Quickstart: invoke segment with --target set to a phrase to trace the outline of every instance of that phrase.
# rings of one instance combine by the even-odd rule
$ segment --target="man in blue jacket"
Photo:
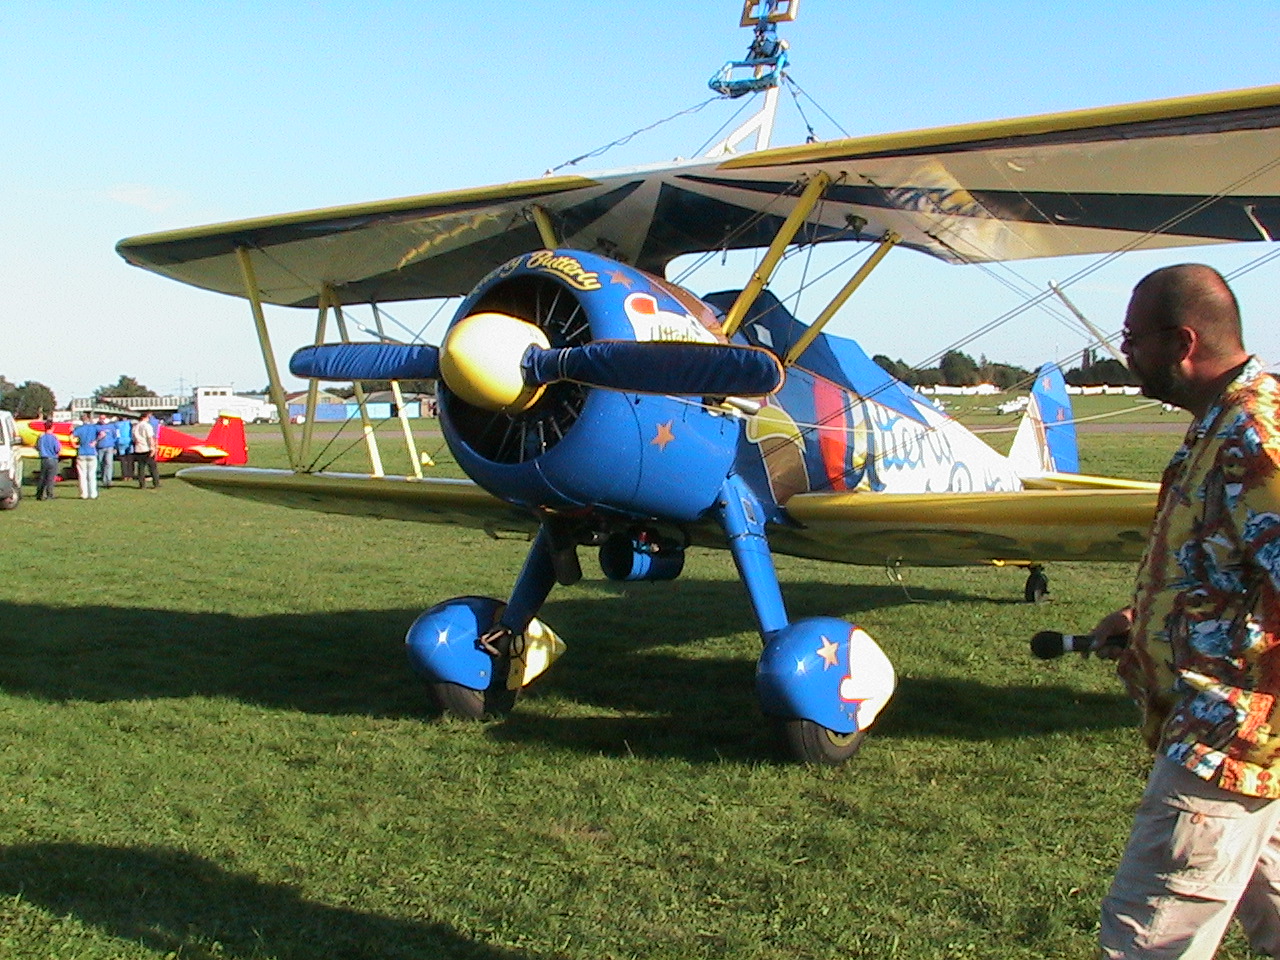
[[[44,424],[44,431],[37,440],[36,447],[41,459],[41,463],[36,496],[36,500],[50,500],[54,498],[56,477],[59,467],[59,456],[61,449],[61,442],[53,431],[53,422],[47,419]]]
[[[121,472],[122,480],[133,480],[132,459],[133,446],[132,437],[132,423],[128,420],[119,417],[114,423],[116,456],[121,461]]]
[[[81,499],[96,499],[98,495],[97,475],[98,463],[97,451],[98,443],[106,431],[93,422],[91,413],[86,412],[81,415],[81,423],[72,430],[73,437],[77,447],[76,465]]]
[[[114,460],[116,449],[115,423],[109,420],[105,414],[99,414],[97,424],[102,432],[98,440],[97,451],[98,480],[100,488],[109,488],[112,484],[114,472]]]

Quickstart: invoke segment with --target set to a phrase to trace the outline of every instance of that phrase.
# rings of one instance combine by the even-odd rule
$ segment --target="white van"
[[[0,510],[15,509],[21,497],[22,459],[18,449],[20,442],[15,421],[10,412],[0,410]]]

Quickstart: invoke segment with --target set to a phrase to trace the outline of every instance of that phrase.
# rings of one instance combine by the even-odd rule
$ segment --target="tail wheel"
[[[784,734],[791,754],[803,763],[818,765],[837,766],[852,758],[859,750],[867,734],[865,730],[847,734],[838,733],[809,720],[796,719],[784,721]]]
[[[431,692],[441,710],[446,713],[459,718],[476,721],[506,715],[513,710],[519,691],[506,689],[505,685],[496,690],[476,690],[451,682],[438,682],[430,684]]]
[[[1024,598],[1027,603],[1043,603],[1049,592],[1049,581],[1041,566],[1032,566],[1030,570],[1024,589]]]

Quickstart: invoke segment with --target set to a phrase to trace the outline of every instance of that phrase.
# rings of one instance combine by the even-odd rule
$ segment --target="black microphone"
[[[1091,634],[1077,635],[1066,634],[1056,631],[1040,631],[1031,638],[1030,647],[1033,657],[1044,660],[1053,659],[1068,653],[1087,653],[1091,651],[1093,639]],[[1122,648],[1127,645],[1127,635],[1119,634],[1108,637],[1104,645]]]

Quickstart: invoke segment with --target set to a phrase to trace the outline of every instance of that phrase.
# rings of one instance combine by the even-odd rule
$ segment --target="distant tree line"
[[[914,369],[900,360],[892,360],[884,355],[876,355],[873,359],[878,365],[896,378],[914,387],[951,386],[972,386],[982,383],[990,383],[1003,390],[1011,389],[1032,379],[1033,373],[1021,367],[989,361],[984,355],[977,362],[968,354],[955,350],[944,353],[936,367]]]
[[[100,386],[93,393],[93,398],[96,400],[108,397],[151,397],[158,396],[155,392],[138,382],[135,378],[125,375],[121,375],[115,384]]]
[[[17,385],[0,374],[0,409],[9,411],[18,419],[33,419],[50,416],[57,407],[56,394],[46,385],[36,381],[27,381]],[[122,375],[115,384],[100,386],[93,393],[94,400],[106,397],[123,397],[156,396],[156,393],[129,376]]]
[[[0,375],[0,409],[10,411],[16,419],[34,419],[51,415],[57,405],[53,391],[42,383],[30,380],[17,385]]]
[[[899,359],[894,360],[883,354],[875,355],[873,361],[894,377],[914,387],[929,387],[941,385],[961,387],[989,383],[1002,390],[1028,387],[1035,373],[1019,366],[993,362],[982,356],[976,361],[967,353],[952,350],[943,354],[937,367],[915,369]],[[1121,385],[1135,385],[1139,382],[1121,363],[1111,358],[1099,360],[1092,351],[1083,351],[1080,365],[1064,371],[1064,379],[1071,386]]]
[[[1110,356],[1100,360],[1092,350],[1085,350],[1082,356],[1080,365],[1065,372],[1064,377],[1069,385],[1077,386],[1122,385],[1139,386],[1139,379],[1121,363]]]

